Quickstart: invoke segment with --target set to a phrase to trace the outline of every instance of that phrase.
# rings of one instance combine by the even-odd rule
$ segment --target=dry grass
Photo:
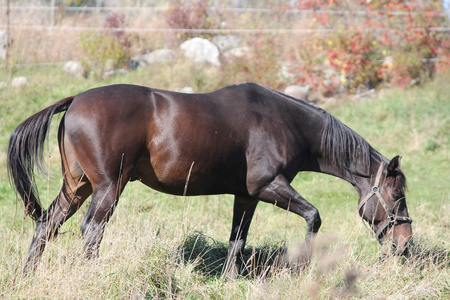
[[[409,180],[408,205],[415,235],[415,247],[407,261],[397,257],[386,256],[361,223],[356,213],[356,195],[351,186],[341,180],[318,174],[300,174],[294,182],[294,187],[320,210],[323,222],[315,253],[310,267],[300,273],[285,265],[285,252],[295,254],[306,230],[305,223],[300,217],[266,204],[260,203],[253,220],[245,253],[248,269],[239,280],[229,282],[219,279],[225,257],[232,214],[232,198],[228,196],[182,198],[159,194],[137,183],[129,184],[107,229],[101,248],[101,258],[94,262],[84,262],[79,228],[87,209],[87,203],[62,227],[60,236],[49,244],[36,274],[27,278],[22,277],[21,270],[34,228],[32,220],[24,219],[21,203],[16,201],[5,172],[5,154],[1,151],[0,172],[0,298],[11,299],[24,298],[101,299],[120,298],[255,299],[444,299],[449,297],[449,216],[448,167],[449,140],[446,134],[449,123],[447,77],[442,77],[421,89],[385,92],[382,97],[363,103],[349,103],[329,109],[388,156],[403,154],[403,168]],[[0,142],[5,144],[12,129],[29,114],[81,89],[106,83],[94,83],[77,79],[68,84],[59,69],[48,68],[43,72],[33,68],[29,72],[31,85],[24,89],[1,89],[1,117]],[[56,122],[54,122],[49,144],[50,154],[49,163],[55,178],[42,178],[39,184],[44,206],[48,206],[60,187],[58,151],[56,145]],[[116,81],[133,82],[135,73]]]
[[[93,263],[82,260],[81,242],[77,227],[83,214],[78,214],[70,225],[65,225],[64,232],[57,240],[49,244],[36,274],[26,278],[20,276],[20,267],[33,229],[29,222],[20,232],[4,231],[10,239],[2,242],[2,268],[5,272],[0,283],[3,292],[0,296],[7,299],[25,298],[104,299],[114,298],[161,299],[176,297],[186,298],[253,299],[329,299],[333,298],[394,299],[442,299],[449,295],[448,271],[449,263],[448,251],[417,236],[413,255],[406,262],[397,257],[381,256],[375,244],[369,241],[365,229],[356,220],[342,225],[348,234],[322,234],[317,241],[315,253],[311,266],[300,273],[278,263],[283,260],[285,241],[267,240],[266,234],[276,229],[264,227],[264,222],[256,220],[252,227],[250,246],[245,253],[249,261],[249,271],[236,281],[227,282],[219,279],[220,272],[226,252],[224,227],[229,227],[229,212],[217,218],[214,213],[218,201],[224,201],[231,205],[230,199],[174,199],[170,196],[156,196],[154,200],[144,200],[149,193],[142,191],[130,191],[133,195],[126,195],[109,225],[102,245],[101,258]],[[271,223],[280,222],[285,216],[285,212],[273,210]],[[265,217],[272,208],[266,206],[257,218]],[[292,242],[288,247],[290,252],[295,253],[296,243]],[[165,201],[174,201],[179,203],[166,207]],[[200,227],[203,233],[195,233]],[[292,227],[288,231],[299,231]],[[276,228],[281,231],[289,229]]]
[[[421,89],[384,92],[382,96],[364,103],[347,103],[339,107],[329,107],[333,113],[371,142],[373,146],[388,156],[403,154],[403,167],[409,180],[408,207],[414,221],[415,247],[407,260],[386,255],[362,225],[356,213],[356,195],[351,186],[337,179],[315,174],[300,174],[294,182],[294,187],[320,210],[323,222],[310,268],[298,272],[285,265],[289,254],[293,260],[306,230],[305,223],[300,217],[265,204],[259,205],[251,226],[245,256],[247,269],[237,281],[220,280],[231,224],[232,198],[228,196],[181,198],[156,193],[137,183],[129,184],[107,229],[101,248],[100,259],[91,263],[83,259],[80,225],[87,210],[87,203],[62,227],[60,236],[47,246],[42,262],[34,276],[22,278],[21,271],[35,226],[29,219],[24,219],[21,203],[17,202],[7,179],[4,146],[0,151],[0,299],[109,299],[113,298],[154,299],[178,298],[188,299],[450,299],[449,264],[450,237],[448,216],[450,212],[448,182],[450,98],[447,75]],[[210,91],[240,78],[236,75],[228,78],[212,68],[197,69],[191,63],[181,62],[149,71],[140,71],[99,82],[67,77],[59,68],[16,68],[15,75],[26,75],[31,83],[24,89],[0,88],[0,144],[6,145],[11,130],[32,113],[62,98],[93,87],[110,83],[132,83],[167,89],[193,85],[196,91]],[[80,58],[77,33],[46,32],[44,37],[26,31],[14,32],[14,53],[16,62],[57,61]],[[59,163],[54,122],[49,145],[50,152],[49,165],[54,169],[55,178],[43,178],[39,183],[42,198],[46,207],[60,188],[58,167]],[[141,52],[145,47],[156,48],[171,42],[172,38],[149,34],[141,37],[134,51]],[[161,19],[140,16],[130,21],[130,27],[147,26],[163,26]],[[64,19],[61,24],[68,26],[82,23],[95,26],[103,20],[87,15],[82,20],[74,18]],[[239,22],[250,22],[249,16],[241,15]],[[5,80],[6,74],[0,74],[0,81]],[[285,47],[299,47],[293,43]]]

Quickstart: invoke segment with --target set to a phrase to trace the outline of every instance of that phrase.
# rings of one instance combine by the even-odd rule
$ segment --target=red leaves
[[[393,42],[390,40],[386,31],[384,31],[381,38],[381,43],[385,45],[393,45]]]
[[[330,35],[319,37],[318,45],[303,45],[309,48],[315,53],[323,51],[327,66],[334,68],[335,76],[340,80],[328,80],[328,82],[344,85],[350,91],[366,85],[369,81],[372,86],[384,81],[388,81],[405,86],[412,80],[429,71],[423,69],[434,63],[437,58],[439,62],[437,70],[441,70],[445,66],[450,67],[450,42],[445,41],[449,39],[446,32],[437,31],[430,28],[444,26],[447,17],[441,14],[442,6],[436,1],[425,2],[417,0],[405,1],[367,1],[363,0],[357,1],[338,0],[320,1],[297,1],[298,8],[312,10],[314,28],[336,29]],[[388,58],[389,64],[383,63]],[[317,68],[309,68],[317,71]]]

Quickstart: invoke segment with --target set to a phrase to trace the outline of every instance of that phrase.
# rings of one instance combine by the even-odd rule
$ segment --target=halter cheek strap
[[[396,224],[399,222],[403,222],[412,223],[412,219],[408,217],[398,216],[393,214],[380,192],[381,189],[379,185],[380,183],[385,164],[384,162],[381,162],[380,166],[378,170],[374,185],[371,190],[363,199],[360,203],[358,207],[358,212],[372,197],[372,196],[376,195],[379,201],[387,213],[387,217],[375,234],[376,238],[378,239],[385,229],[392,224]],[[363,224],[370,230],[366,224],[363,219]],[[397,200],[404,199],[401,198]]]

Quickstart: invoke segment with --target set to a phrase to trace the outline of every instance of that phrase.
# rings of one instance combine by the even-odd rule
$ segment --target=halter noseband
[[[387,214],[387,218],[376,232],[375,235],[378,240],[380,236],[385,229],[392,224],[396,224],[399,222],[403,223],[404,222],[408,223],[412,223],[412,219],[408,217],[398,216],[392,213],[383,197],[380,192],[381,189],[379,185],[385,164],[384,162],[381,162],[374,185],[369,193],[365,197],[361,202],[358,207],[358,211],[370,200],[373,195],[376,195]],[[363,219],[363,224],[368,228],[366,224]],[[397,200],[401,200],[401,198]]]

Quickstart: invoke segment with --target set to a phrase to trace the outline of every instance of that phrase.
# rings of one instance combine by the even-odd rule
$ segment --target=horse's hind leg
[[[128,181],[130,171],[126,172],[121,171],[116,180],[108,180],[104,179],[102,183],[93,185],[93,193],[91,202],[87,213],[81,225],[81,230],[84,241],[84,248],[86,259],[97,258],[99,254],[99,247],[102,240],[105,228],[117,205],[119,197]]]
[[[24,271],[25,274],[35,270],[46,245],[47,241],[56,236],[60,227],[68,219],[75,213],[85,200],[91,193],[91,188],[90,183],[85,177],[81,177],[78,182],[74,183],[74,178],[65,178],[63,186],[58,195],[48,208],[44,211],[42,215],[37,221],[35,232],[31,243]]]
[[[113,213],[118,201],[119,193],[117,183],[111,182],[110,184],[100,187],[95,187],[90,205],[87,213],[81,225],[81,230],[84,241],[84,249],[86,258],[89,259],[98,257],[99,248],[106,225]]]
[[[66,139],[62,139],[63,133],[63,128],[60,128],[59,136],[61,157],[62,161],[63,181],[63,185],[58,195],[48,208],[44,211],[41,217],[37,221],[35,232],[30,247],[26,264],[24,268],[24,273],[34,271],[44,250],[47,241],[57,235],[59,229],[65,221],[71,217],[91,194],[92,190],[91,184],[75,157],[72,146]]]

